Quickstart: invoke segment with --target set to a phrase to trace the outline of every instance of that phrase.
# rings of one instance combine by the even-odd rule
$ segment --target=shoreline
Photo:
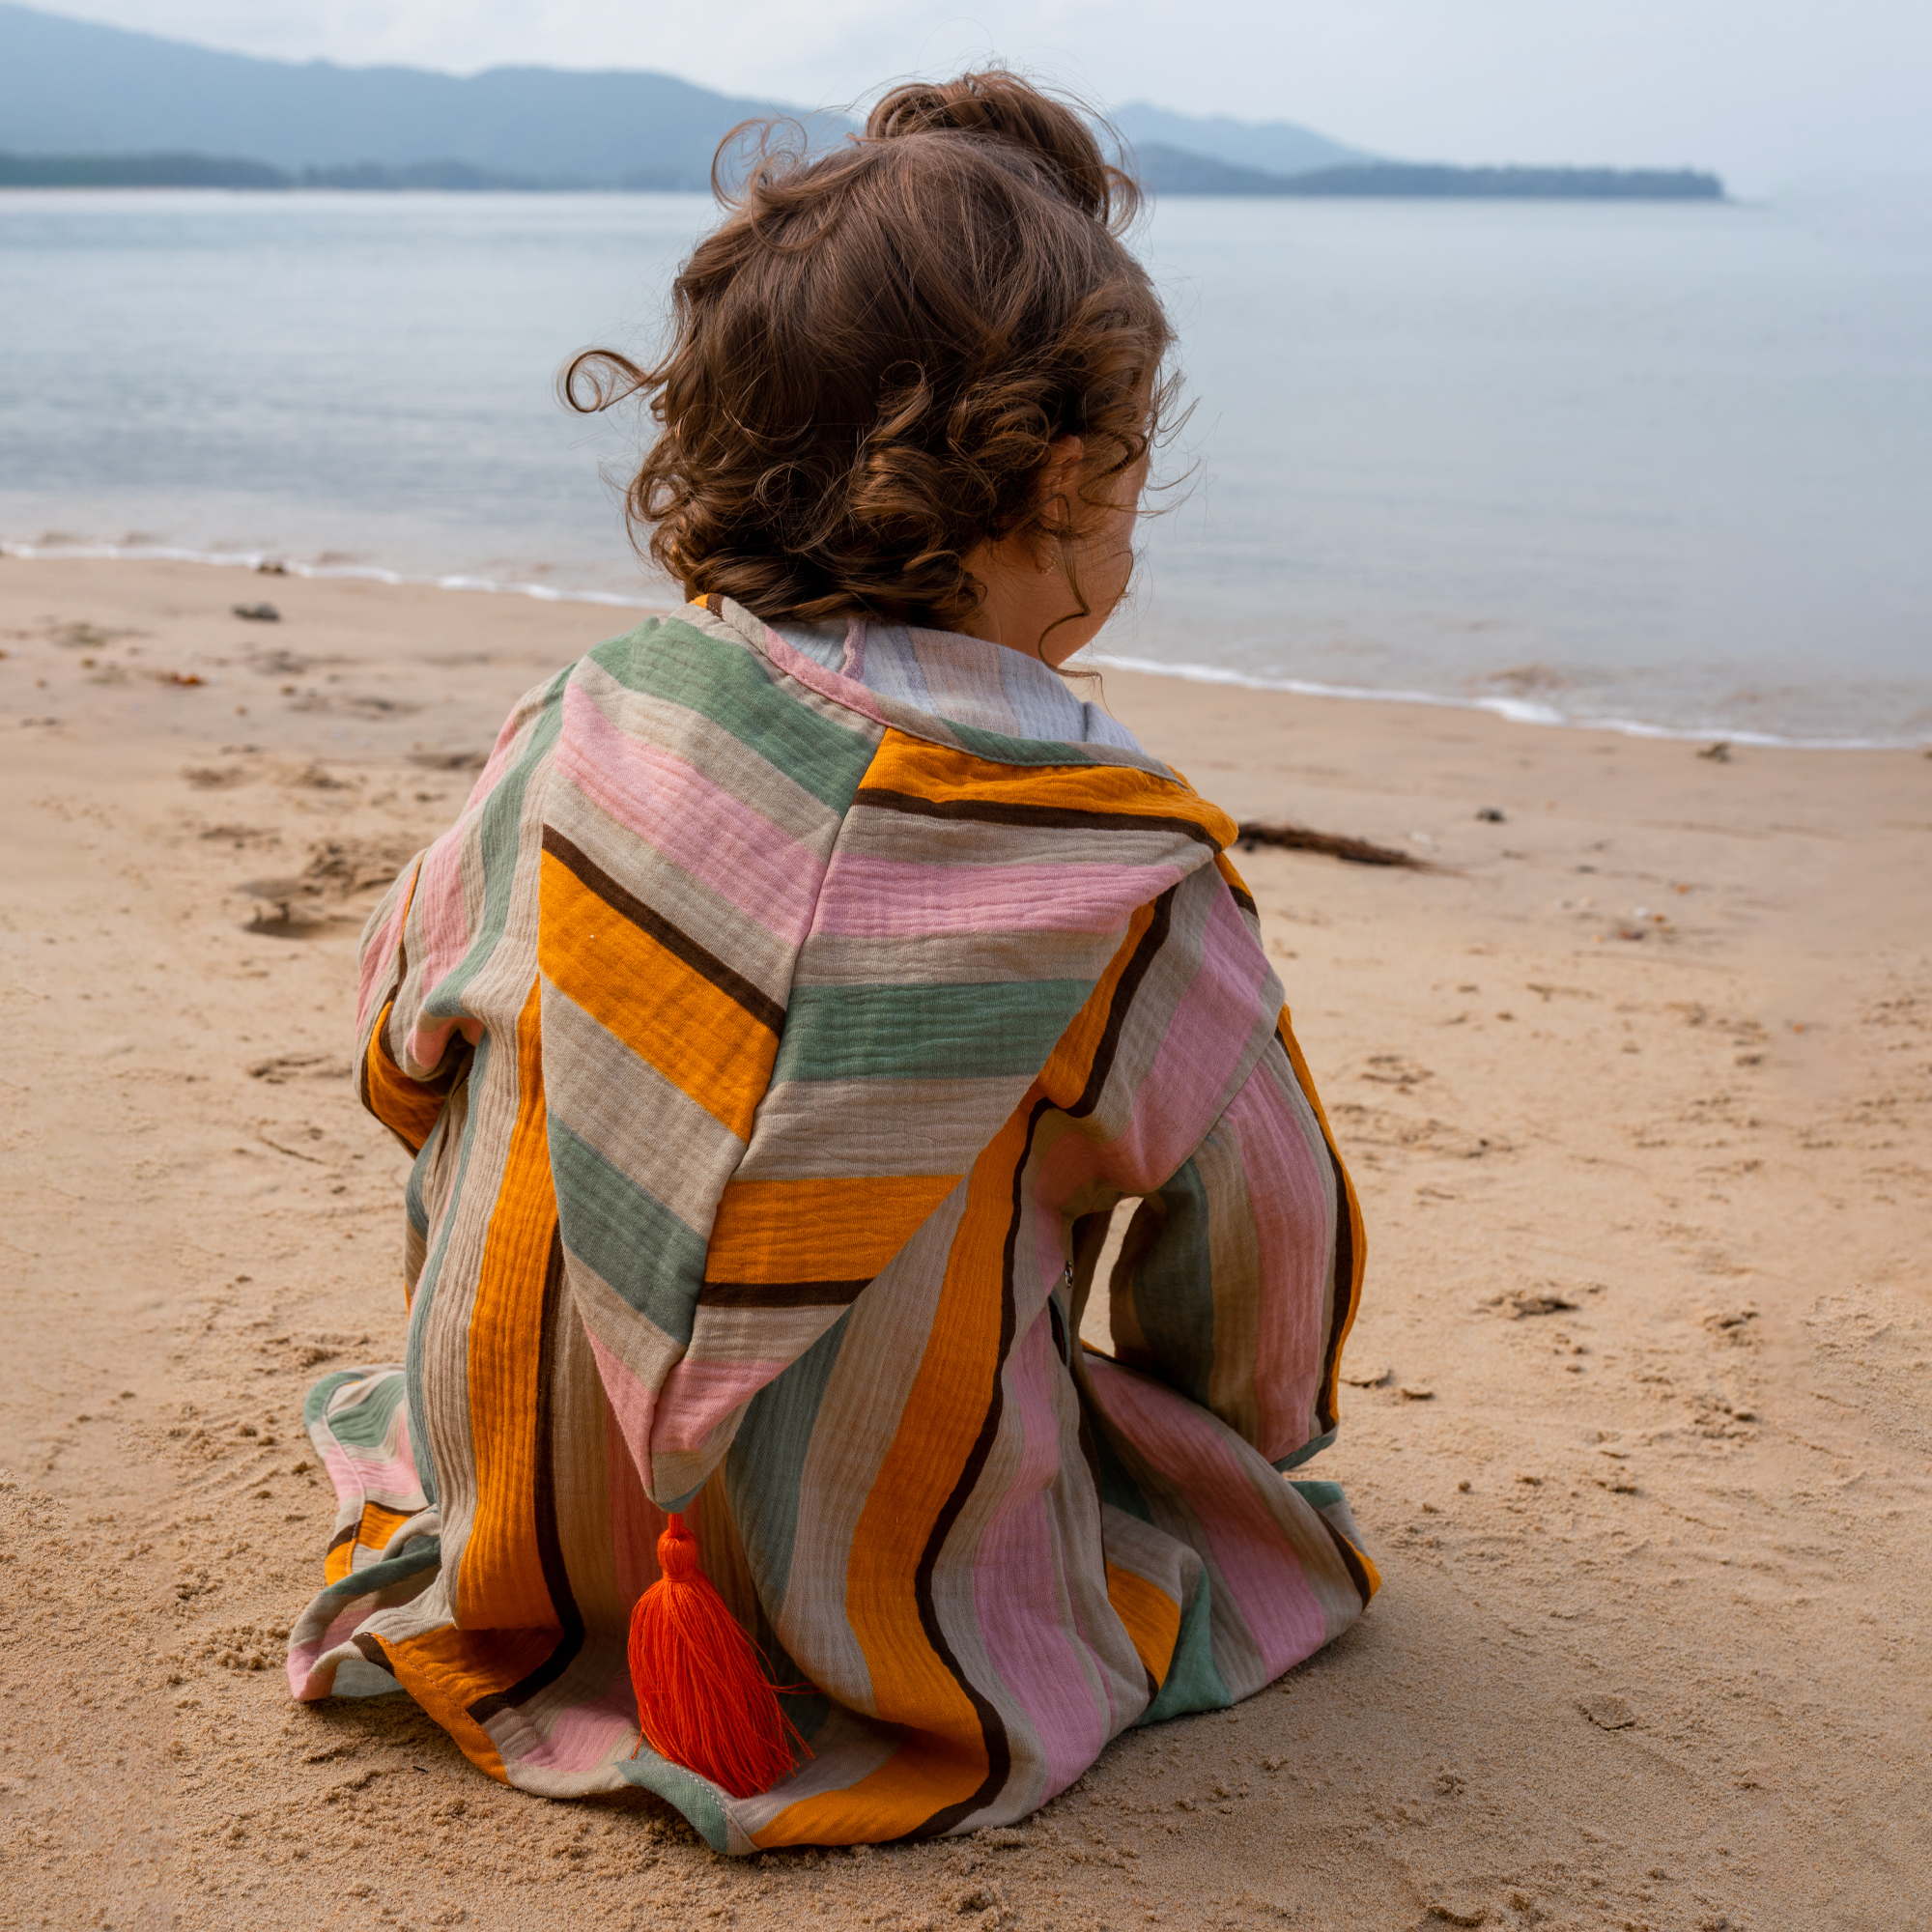
[[[1104,702],[1235,819],[1281,818],[1409,847],[1435,869],[1360,867],[1295,850],[1236,851],[1296,1033],[1362,1201],[1370,1251],[1335,1443],[1295,1475],[1342,1484],[1384,1583],[1358,1625],[1273,1687],[1233,1709],[1130,1732],[1024,1823],[972,1839],[721,1861],[647,1794],[557,1804],[493,1783],[405,1696],[293,1705],[279,1664],[291,1624],[318,1588],[334,1502],[300,1425],[303,1395],[325,1373],[405,1358],[403,1151],[359,1110],[352,1071],[356,933],[397,868],[452,821],[512,701],[597,640],[599,618],[566,603],[294,576],[264,584],[278,622],[236,617],[234,577],[186,563],[10,559],[0,579],[0,1000],[10,1049],[0,1075],[0,1318],[20,1369],[0,1410],[0,1551],[20,1586],[0,1596],[0,1837],[23,1898],[65,1899],[70,1921],[221,1932],[314,1920],[561,1932],[580,1925],[918,1928],[1266,1927],[1808,1925],[1907,1932],[1932,1889],[1932,1818],[1908,1799],[1932,1716],[1932,1679],[1910,1667],[1932,1565],[1919,1526],[1932,1487],[1932,764],[1917,752],[1696,751],[1604,730],[1528,731],[1477,710],[1328,699],[1110,670]]]
[[[1513,724],[1566,730],[1601,730],[1635,738],[1687,743],[1720,741],[1746,748],[1805,752],[1932,751],[1932,729],[1911,738],[1801,737],[1712,723],[1685,726],[1619,717],[1571,716],[1537,700],[1498,696],[1470,696],[1413,690],[1344,685],[1289,677],[1266,677],[1197,663],[1164,661],[1089,648],[1067,670],[1118,670],[1196,684],[1352,702],[1409,705],[1490,714]],[[453,574],[418,577],[375,564],[307,564],[270,551],[202,552],[170,545],[35,544],[0,538],[0,558],[53,562],[161,562],[254,572],[319,582],[341,581],[523,598],[553,605],[582,605],[652,614],[672,608],[668,599]]]

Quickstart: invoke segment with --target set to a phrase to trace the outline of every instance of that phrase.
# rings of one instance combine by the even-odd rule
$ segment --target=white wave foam
[[[1388,689],[1334,684],[1289,677],[1267,677],[1197,663],[1160,661],[1110,653],[1085,652],[1064,668],[1105,668],[1204,683],[1322,697],[1486,711],[1516,723],[1569,728],[1606,730],[1634,737],[1680,741],[1724,740],[1734,745],[1771,749],[1824,750],[1910,750],[1927,742],[1923,738],[1805,737],[1762,732],[1715,722],[1690,726],[1660,724],[1649,721],[1607,716],[1567,714],[1546,703],[1503,696],[1470,696],[1406,689]]]
[[[562,590],[553,585],[461,575],[415,577],[376,565],[305,563],[272,551],[235,551],[204,552],[167,545],[34,544],[0,539],[0,554],[29,559],[86,560],[157,560],[259,570],[268,563],[278,567],[274,573],[312,580],[352,580],[527,597],[541,601],[653,611],[669,609],[668,599],[582,588]]]
[[[1909,750],[1928,743],[1925,738],[1805,737],[1762,732],[1713,722],[1692,726],[1665,725],[1639,719],[1567,714],[1547,703],[1504,696],[1468,696],[1415,690],[1363,687],[1287,677],[1266,677],[1194,662],[1169,662],[1111,653],[1085,652],[1066,668],[1103,668],[1223,686],[1321,697],[1486,711],[1515,723],[1565,728],[1602,729],[1634,737],[1681,741],[1725,740],[1738,746],[1799,750]],[[305,579],[345,579],[482,593],[526,596],[539,601],[645,611],[669,609],[668,599],[461,575],[414,577],[376,565],[302,563],[270,551],[203,552],[164,545],[34,544],[0,539],[0,554],[31,559],[163,560],[257,570],[265,563],[278,563],[283,574]]]

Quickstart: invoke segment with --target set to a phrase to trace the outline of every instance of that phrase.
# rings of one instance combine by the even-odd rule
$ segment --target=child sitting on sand
[[[1333,1438],[1338,1361],[1359,1291],[1363,1235],[1227,846],[1234,825],[1055,674],[1122,596],[1172,333],[1148,277],[1119,238],[1137,199],[1077,113],[1008,73],[893,92],[855,139],[816,158],[767,156],[676,281],[673,340],[652,369],[602,352],[572,365],[589,407],[641,393],[662,427],[630,491],[630,511],[690,603],[589,652],[517,707],[458,823],[405,871],[366,929],[361,961],[362,1096],[417,1156],[407,1189],[407,1362],[329,1376],[306,1414],[342,1498],[325,1589],[292,1634],[290,1678],[298,1698],[407,1689],[492,1776],[556,1798],[640,1784],[663,1794],[720,1850],[889,1840],[1014,1822],[1079,1776],[1124,1728],[1248,1697],[1352,1623],[1378,1583],[1337,1488],[1284,1475]],[[1111,1209],[1140,1200],[1107,1288],[1111,1354],[1079,1340]]]

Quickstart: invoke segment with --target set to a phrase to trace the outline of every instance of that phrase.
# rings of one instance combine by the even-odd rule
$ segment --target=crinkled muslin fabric
[[[663,1794],[721,1852],[929,1836],[1015,1822],[1079,1776],[1124,1728],[1245,1698],[1353,1623],[1378,1582],[1338,1488],[1286,1474],[1334,1436],[1339,1354],[1360,1293],[1363,1230],[1227,846],[1231,821],[1053,680],[1016,694],[1009,651],[975,696],[969,640],[853,627],[845,644],[785,636],[728,602],[688,607],[599,647],[521,702],[456,825],[404,871],[364,933],[360,995],[364,1101],[417,1155],[406,1193],[407,1360],[329,1375],[305,1415],[341,1499],[323,1589],[293,1633],[288,1676],[298,1699],[407,1690],[488,1774],[558,1799],[639,1784]],[[773,1789],[739,1800],[640,1745],[624,1638],[669,1510],[697,1531],[705,1569],[758,1647],[810,1750]],[[1082,1314],[1115,1203],[1139,1200],[1109,1285],[1111,1352],[1081,1346]],[[1023,734],[1061,716],[1067,740]]]

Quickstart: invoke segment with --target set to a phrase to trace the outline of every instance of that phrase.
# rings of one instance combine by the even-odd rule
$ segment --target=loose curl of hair
[[[577,355],[558,381],[564,401],[585,413],[641,395],[659,430],[625,496],[633,541],[691,596],[722,592],[770,621],[856,615],[959,630],[983,594],[966,560],[977,546],[1021,536],[1046,568],[1057,558],[1085,615],[1074,561],[1077,547],[1156,439],[1177,384],[1160,367],[1174,337],[1152,284],[1121,239],[1142,203],[1135,182],[1110,163],[1080,112],[1006,71],[896,88],[872,109],[863,133],[814,158],[778,142],[773,124],[747,124],[721,146],[712,183],[728,215],[693,252],[674,284],[668,352],[648,367],[607,348]],[[1086,449],[1070,495],[1040,502],[1037,479],[1056,440],[1079,436]],[[721,187],[721,164],[749,131],[756,141],[746,182],[734,194]]]

